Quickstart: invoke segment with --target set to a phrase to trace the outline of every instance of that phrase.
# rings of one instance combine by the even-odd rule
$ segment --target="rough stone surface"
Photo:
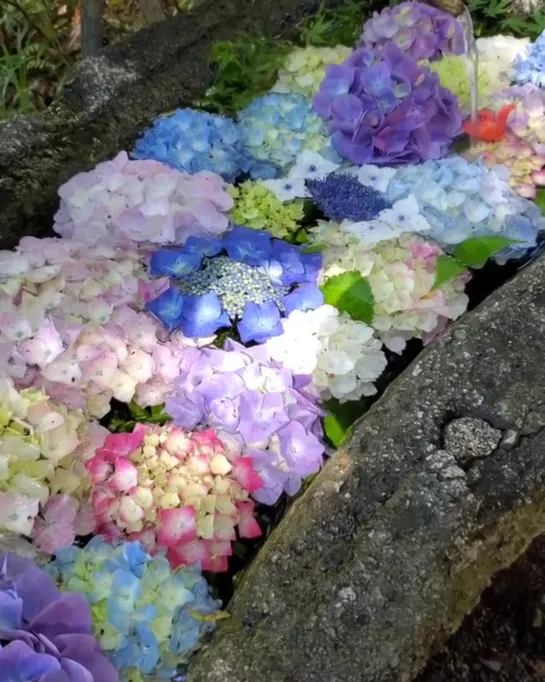
[[[130,149],[136,137],[157,115],[190,104],[202,96],[211,84],[213,75],[209,65],[211,47],[215,41],[233,39],[242,34],[259,34],[289,38],[302,18],[317,11],[321,0],[205,0],[193,11],[146,28],[128,39],[107,49],[98,57],[82,61],[56,103],[43,114],[20,117],[0,124],[0,237],[3,247],[13,247],[23,235],[45,236],[51,229],[51,217],[57,205],[56,188],[77,172],[85,171],[123,149]],[[332,7],[342,4],[342,0],[326,0],[325,6]]]
[[[330,460],[325,468],[274,531],[240,583],[229,609],[233,616],[219,627],[209,647],[194,659],[187,682],[409,682],[473,607],[494,573],[512,563],[545,527],[545,261],[543,257],[450,328],[400,377],[355,428],[351,441]],[[484,421],[508,440],[462,468],[454,455],[445,450],[445,426],[463,418]]]
[[[483,420],[469,417],[462,417],[447,424],[444,429],[444,445],[446,450],[453,455],[460,464],[465,464],[475,459],[487,456],[493,453],[502,438],[502,432],[498,429],[493,428],[490,424]]]

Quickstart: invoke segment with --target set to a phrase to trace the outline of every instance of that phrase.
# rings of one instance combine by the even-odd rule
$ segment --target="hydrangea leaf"
[[[434,290],[439,288],[444,284],[459,276],[465,269],[464,265],[454,258],[447,255],[441,255],[437,258],[436,267],[436,275],[433,287]]]
[[[538,188],[537,190],[536,203],[544,214],[545,214],[545,188]]]
[[[478,268],[483,267],[487,260],[507,246],[517,243],[517,241],[505,237],[492,235],[493,236],[486,236],[470,238],[460,243],[455,250],[455,257],[457,261],[465,267]]]
[[[337,415],[329,414],[324,419],[324,429],[326,436],[335,448],[338,448],[347,438],[353,427],[344,425]]]
[[[369,324],[372,322],[374,311],[374,297],[370,286],[367,280],[357,271],[349,271],[330,278],[322,287],[325,303],[336,307],[339,311],[347,313],[352,319],[361,321]]]
[[[305,247],[302,248],[302,253],[308,254],[319,253],[323,252],[327,247],[327,245],[323,243],[318,243]]]

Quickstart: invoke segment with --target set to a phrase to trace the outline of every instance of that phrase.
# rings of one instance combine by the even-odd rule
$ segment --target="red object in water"
[[[463,126],[464,131],[473,138],[485,142],[496,142],[502,140],[506,133],[506,125],[509,114],[516,108],[514,104],[510,104],[502,107],[497,114],[488,109],[483,109],[478,112],[477,121],[476,125],[470,121],[466,121]]]

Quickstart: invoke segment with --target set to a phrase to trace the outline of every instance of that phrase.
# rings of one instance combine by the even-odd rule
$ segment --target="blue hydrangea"
[[[381,192],[361,184],[356,177],[343,173],[335,173],[322,178],[306,180],[306,185],[313,200],[327,218],[340,222],[346,219],[355,222],[374,219],[382,211],[391,207],[391,203]]]
[[[214,619],[222,603],[211,597],[207,582],[196,569],[184,567],[172,569],[167,559],[160,554],[150,557],[139,542],[125,542],[113,545],[105,543],[101,537],[95,536],[84,549],[73,546],[61,549],[54,561],[45,568],[62,590],[83,593],[91,605],[95,634],[105,652],[118,670],[123,682],[135,682],[143,679],[142,673],[167,679],[174,676],[178,665],[185,662],[198,647],[203,635],[214,628]]]
[[[389,183],[386,194],[393,203],[411,194],[415,196],[420,206],[421,213],[427,220],[430,227],[425,236],[436,240],[448,251],[452,251],[455,246],[468,238],[498,235],[520,242],[498,253],[495,258],[498,263],[504,263],[511,258],[520,258],[537,245],[537,233],[545,229],[545,219],[536,204],[522,197],[509,185],[507,168],[488,169],[481,161],[470,162],[459,156],[454,156],[436,161],[431,160],[419,165],[399,168]]]
[[[295,162],[296,158],[302,151],[309,150],[319,152],[328,157],[337,157],[328,142],[326,129],[322,120],[313,110],[311,101],[299,94],[280,94],[272,93],[258,98],[239,114],[239,120],[244,149],[255,161],[250,173],[256,178],[272,179],[286,173]]]
[[[513,67],[513,79],[516,83],[521,84],[531,83],[539,87],[545,87],[545,30],[531,46],[516,58]]]
[[[241,132],[238,124],[229,118],[191,109],[182,109],[169,116],[160,116],[136,143],[132,156],[136,159],[154,159],[175,168],[192,174],[201,171],[210,171],[219,174],[228,182],[233,182],[240,173],[249,171],[251,163],[248,155],[244,152],[241,139]]]
[[[158,250],[151,255],[150,270],[152,275],[172,277],[172,284],[168,289],[146,305],[146,309],[157,317],[170,331],[180,328],[187,337],[198,338],[212,335],[236,322],[238,332],[243,343],[255,342],[263,343],[272,337],[284,333],[280,318],[296,309],[306,311],[323,305],[323,296],[316,283],[321,264],[321,254],[305,254],[301,248],[271,237],[270,233],[237,226],[221,240],[190,237],[180,250]]]

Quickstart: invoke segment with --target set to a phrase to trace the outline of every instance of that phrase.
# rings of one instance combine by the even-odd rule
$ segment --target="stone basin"
[[[476,604],[494,574],[513,563],[545,528],[545,264],[542,258],[523,270],[435,341],[393,384],[357,425],[349,442],[333,457],[271,535],[238,586],[226,620],[191,666],[187,682],[410,682]],[[190,104],[205,92],[213,78],[207,62],[213,42],[253,31],[290,38],[299,19],[317,11],[319,0],[218,0],[202,2],[196,11],[148,28],[81,65],[49,111],[0,124],[0,235],[4,249],[14,246],[23,235],[49,236],[59,186],[77,172],[88,170],[122,149],[131,147],[136,136],[157,114]],[[343,0],[327,0],[326,7],[340,6]]]

